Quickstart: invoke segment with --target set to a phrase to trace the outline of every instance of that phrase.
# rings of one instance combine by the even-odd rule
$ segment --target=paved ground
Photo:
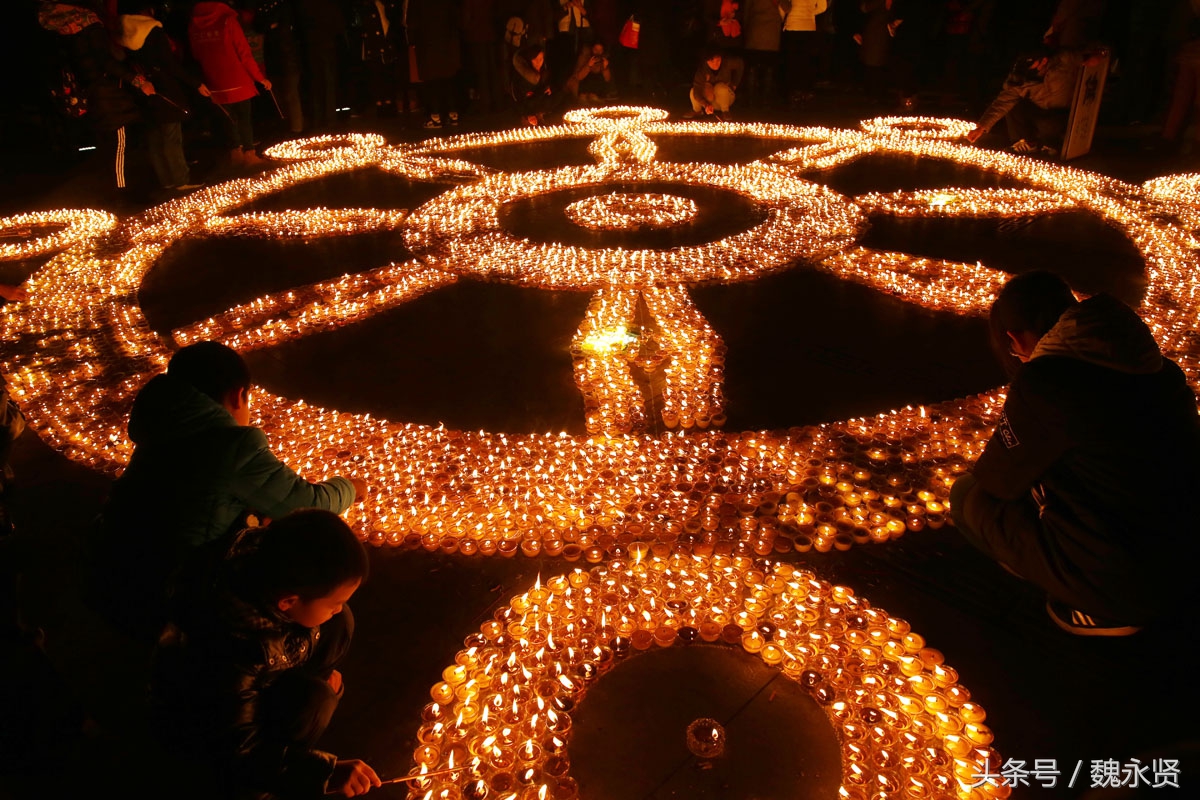
[[[1148,760],[1160,752],[1183,758],[1183,786],[1198,785],[1197,686],[1192,658],[1197,627],[1194,605],[1131,640],[1090,642],[1063,635],[1045,617],[1040,594],[979,557],[948,528],[911,534],[885,546],[793,558],[911,622],[955,667],[988,714],[1001,753],[1014,759],[1054,759],[1067,774],[1080,759]],[[834,797],[840,774],[835,738],[822,713],[804,693],[738,650],[697,645],[632,658],[598,684],[577,711],[572,770],[588,799]],[[465,283],[358,326],[254,356],[255,375],[271,389],[415,421],[497,430],[577,429],[582,416],[559,343],[574,332],[585,296]],[[758,429],[810,423],[983,390],[999,382],[980,321],[931,314],[800,269],[755,283],[699,290],[696,301],[730,346],[730,429]],[[106,492],[107,480],[56,455],[27,433],[12,458],[19,479],[10,501],[19,532],[25,620],[45,630],[48,661],[89,719],[83,740],[55,745],[53,763],[5,782],[14,797],[120,794],[133,797],[187,794],[176,775],[156,763],[144,722],[145,649],[111,631],[84,606],[79,591],[79,540]],[[426,693],[467,635],[501,602],[565,565],[553,559],[483,559],[396,550],[373,551],[373,577],[354,601],[359,630],[346,675],[348,692],[323,745],[343,755],[367,758],[385,777],[407,769]],[[396,246],[384,235],[315,248],[197,242],[176,247],[147,281],[141,298],[151,324],[162,330],[280,286],[346,271],[346,264],[377,266]],[[875,226],[867,243],[940,257],[985,262],[1014,272],[1038,265],[1068,265],[1071,279],[1089,290],[1106,289],[1135,302],[1141,293],[1136,260],[1114,232],[1082,214],[999,229],[980,223]],[[349,176],[271,199],[281,207],[327,204],[413,207],[433,191],[399,181]],[[838,171],[828,183],[847,193],[994,180],[985,174],[953,169],[949,175],[904,159],[868,159]],[[1112,130],[1078,166],[1136,181],[1176,169],[1160,155],[1144,153],[1141,139]],[[729,756],[714,769],[702,771],[683,749],[683,723],[704,714],[720,717],[730,731]],[[78,204],[94,187],[85,176],[66,172],[59,181],[2,201],[5,210]],[[841,125],[869,114],[830,103],[800,121]],[[505,156],[530,166],[569,161],[573,155],[552,149]],[[1065,796],[1087,786],[1087,763],[1076,790],[1027,789],[1023,796]],[[303,366],[337,353],[355,354],[319,373]],[[395,347],[430,330],[444,332],[426,347]],[[18,277],[32,265],[7,265],[0,278]],[[8,680],[8,689],[30,696],[38,687]],[[382,127],[393,136],[414,136],[394,121]]]

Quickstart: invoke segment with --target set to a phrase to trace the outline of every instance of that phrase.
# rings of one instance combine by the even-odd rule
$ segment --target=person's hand
[[[368,486],[364,480],[352,476],[349,480],[350,480],[354,488],[356,502],[365,500],[368,490]]]
[[[863,37],[861,33],[855,33],[852,38],[854,42],[860,46],[863,44]]]
[[[709,115],[713,114],[715,109],[713,105],[705,105],[704,109],[706,114]]]
[[[24,287],[18,285],[0,284],[0,297],[7,301],[23,301],[27,299],[27,293]]]
[[[372,788],[382,786],[381,780],[369,765],[358,759],[339,760],[335,763],[334,770],[327,784],[326,794],[340,794],[346,797],[351,797],[364,794]]]
[[[205,84],[200,84],[197,90],[200,95],[207,98],[211,98],[211,92]]]
[[[150,81],[143,81],[139,87],[142,92],[147,96],[151,96],[157,93],[155,88]]]
[[[551,87],[546,87],[544,91],[545,96],[546,95],[551,95],[552,91]]]
[[[966,137],[969,142],[973,144],[981,138],[985,132],[983,128],[977,127],[967,133]]]
[[[343,687],[343,681],[341,673],[335,669],[331,673],[327,683],[331,689],[336,694],[340,694]]]
[[[270,80],[264,79],[261,83],[264,88],[268,91],[272,91],[272,84]]]

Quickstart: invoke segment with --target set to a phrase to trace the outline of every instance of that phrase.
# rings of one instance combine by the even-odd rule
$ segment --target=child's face
[[[291,620],[306,627],[316,627],[326,622],[340,612],[361,584],[361,579],[356,579],[338,587],[326,596],[304,600],[295,595],[280,599],[279,604],[280,611]]]
[[[708,59],[707,63],[710,69],[717,72],[720,68],[722,63],[722,56],[718,55]]]

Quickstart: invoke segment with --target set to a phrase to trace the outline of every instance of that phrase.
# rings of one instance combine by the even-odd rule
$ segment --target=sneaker
[[[172,187],[173,190],[177,192],[189,192],[204,187],[206,183],[200,182],[195,183],[189,183]]]
[[[433,114],[424,124],[424,128],[429,129],[439,129],[443,127],[442,121],[439,114]]]
[[[1011,148],[1013,152],[1020,154],[1027,154],[1039,151],[1040,147],[1037,143],[1026,139],[1022,139],[1012,144]]]
[[[1046,609],[1052,621],[1060,628],[1069,633],[1082,636],[1122,637],[1136,634],[1142,629],[1138,626],[1125,624],[1118,621],[1088,614],[1055,600],[1047,600]]]
[[[453,126],[457,126],[459,123],[459,114],[455,111],[451,111],[448,115],[449,119],[449,123]]]

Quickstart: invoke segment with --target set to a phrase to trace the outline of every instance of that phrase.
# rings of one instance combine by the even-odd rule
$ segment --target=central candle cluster
[[[657,193],[612,193],[604,195],[598,195],[571,203],[565,210],[567,218],[578,225],[595,230],[652,230],[678,226],[689,222],[697,216],[698,208],[695,202],[688,198]]]
[[[859,598],[848,587],[834,586],[788,564],[738,557],[697,555],[643,542],[608,564],[555,576],[512,599],[471,635],[431,692],[432,703],[424,708],[412,776],[438,773],[411,783],[410,798],[572,799],[579,789],[569,774],[572,715],[594,681],[638,652],[674,646],[729,646],[755,656],[802,685],[823,708],[841,741],[843,773],[842,798],[864,800],[881,792],[913,798],[1007,797],[1007,787],[964,788],[988,766],[1000,763],[983,710],[958,681],[958,673],[905,622]]]

